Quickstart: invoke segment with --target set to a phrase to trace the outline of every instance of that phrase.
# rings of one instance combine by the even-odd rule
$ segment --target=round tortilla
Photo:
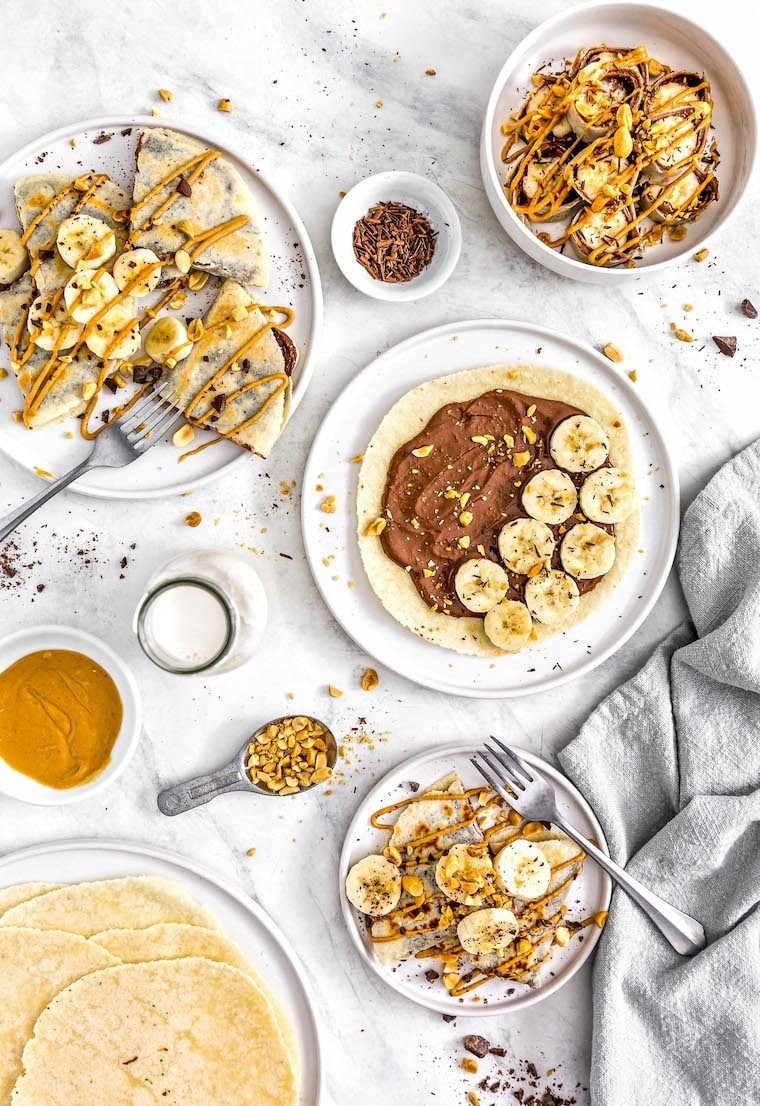
[[[91,939],[125,964],[193,957],[201,957],[235,967],[251,978],[270,1004],[273,1015],[298,1077],[300,1064],[299,1051],[293,1026],[269,986],[258,974],[240,949],[222,933],[198,926],[176,923],[163,923],[140,929],[114,929],[97,934]]]
[[[61,930],[89,937],[104,930],[142,928],[161,922],[179,922],[216,929],[216,923],[210,912],[196,903],[171,881],[158,877],[138,876],[65,886],[37,896],[5,912],[0,919],[0,926],[19,926],[47,930]]]
[[[365,451],[357,490],[358,536],[360,552],[371,586],[385,608],[398,622],[429,642],[460,653],[483,657],[505,656],[487,639],[481,618],[457,618],[430,609],[419,594],[409,574],[386,555],[378,537],[365,535],[366,525],[382,514],[382,502],[390,463],[397,450],[423,430],[435,413],[449,403],[467,401],[498,388],[574,405],[596,419],[606,430],[610,444],[609,456],[612,465],[633,473],[633,456],[629,436],[620,412],[603,392],[584,380],[562,371],[534,365],[498,365],[464,371],[424,383],[400,398],[383,419]],[[558,627],[546,627],[535,621],[530,644],[567,630],[605,602],[624,575],[638,544],[641,514],[637,508],[626,521],[615,526],[616,558],[612,568],[593,590],[583,595],[575,613]]]
[[[17,1080],[12,1099],[13,1106],[149,1106],[165,1102],[194,1106],[295,1106],[298,1095],[290,1064],[269,1007],[252,981],[236,968],[198,957],[110,967],[83,977],[56,997],[40,1016],[23,1054],[24,1073]]]
[[[103,948],[72,933],[8,927],[0,930],[0,1076],[0,1101],[8,1104],[15,1081],[22,1071],[22,1052],[33,1032],[36,1021],[48,1004],[63,990],[76,980],[88,974],[117,964],[118,960]]]
[[[6,888],[0,889],[0,916],[12,908],[37,896],[59,888],[60,884],[40,882],[29,882],[10,886]]]

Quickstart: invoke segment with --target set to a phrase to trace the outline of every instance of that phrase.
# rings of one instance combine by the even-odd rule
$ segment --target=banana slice
[[[436,866],[435,879],[438,886],[446,897],[463,905],[477,907],[489,896],[492,890],[493,865],[489,855],[476,847],[462,843],[454,845],[440,857]]]
[[[27,251],[17,231],[9,228],[0,228],[0,286],[13,284],[27,269],[29,263]]]
[[[573,860],[581,860],[585,854],[573,841],[566,837],[562,836],[535,842],[553,870],[568,867]]]
[[[613,467],[609,467],[596,471],[584,481],[580,491],[580,500],[581,508],[586,517],[596,522],[611,524],[622,522],[630,516],[636,505],[636,488],[634,478],[623,470]]]
[[[560,557],[563,567],[569,574],[578,579],[593,579],[604,575],[611,569],[616,557],[616,549],[614,536],[593,523],[581,523],[573,527],[563,538],[560,549]]]
[[[59,252],[62,258],[72,269],[93,269],[98,268],[111,258],[116,251],[116,233],[103,221],[92,216],[84,214],[77,214],[64,219],[59,226],[56,239]]]
[[[104,269],[92,270],[83,269],[73,275],[64,287],[64,301],[70,315],[76,322],[85,324],[117,296],[119,290],[113,276]]]
[[[576,415],[563,420],[555,429],[551,436],[549,447],[551,456],[557,465],[570,472],[590,472],[600,467],[607,459],[609,451],[609,443],[607,435],[602,426],[594,419],[586,415]]]
[[[532,620],[527,608],[522,602],[504,599],[486,614],[483,624],[484,633],[496,647],[507,653],[518,653],[528,642],[532,629]]]
[[[472,955],[496,952],[509,946],[517,934],[520,926],[513,912],[505,908],[485,908],[469,914],[458,923],[457,930],[458,939],[463,949]]]
[[[42,297],[38,296],[31,303],[27,318],[27,328],[35,345],[46,351],[58,350],[63,351],[74,346],[82,332],[81,328],[70,320],[64,300],[59,300],[54,310],[49,300],[43,302]]]
[[[454,582],[457,595],[461,602],[467,609],[476,613],[484,613],[489,611],[505,597],[509,587],[509,581],[505,570],[493,561],[485,558],[474,558],[464,562],[457,571]]]
[[[498,538],[499,553],[508,568],[513,572],[524,575],[537,570],[536,565],[549,566],[555,547],[555,540],[552,532],[546,524],[531,518],[518,518],[506,524],[502,529]]]
[[[388,914],[394,910],[398,904],[402,889],[401,874],[398,868],[382,855],[375,854],[366,857],[356,863],[347,874],[345,888],[347,897],[356,909],[373,917],[380,917]]]
[[[167,316],[157,320],[151,327],[147,334],[145,345],[146,352],[156,363],[173,367],[177,361],[185,359],[192,352],[193,344],[188,338],[187,329],[182,321],[172,316]]]
[[[123,290],[131,283],[130,295],[140,298],[150,294],[157,286],[161,277],[161,269],[158,256],[151,250],[146,247],[127,251],[119,256],[113,265],[113,275],[119,289]]]
[[[568,474],[557,469],[548,469],[538,473],[530,479],[523,490],[522,497],[523,507],[530,516],[538,521],[550,524],[561,524],[574,512],[577,501],[576,489]]]
[[[140,333],[138,320],[134,317],[134,304],[130,296],[116,302],[103,317],[94,322],[89,323],[85,332],[85,344],[98,358],[127,358],[133,356],[140,347]]]
[[[548,891],[551,879],[551,865],[542,850],[534,843],[520,838],[503,847],[493,860],[497,883],[505,893],[528,900],[541,899]]]
[[[551,626],[560,624],[572,615],[579,605],[580,595],[576,582],[564,572],[559,570],[551,570],[527,581],[525,589],[525,601],[532,616],[544,625]]]

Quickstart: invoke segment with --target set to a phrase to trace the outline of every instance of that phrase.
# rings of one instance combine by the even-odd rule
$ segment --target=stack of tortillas
[[[145,876],[71,885],[23,884],[0,890],[0,1104],[19,1106],[160,1106],[294,1106],[299,1096],[299,1059],[293,1030],[276,999],[237,946],[220,931],[212,915],[170,880]]]

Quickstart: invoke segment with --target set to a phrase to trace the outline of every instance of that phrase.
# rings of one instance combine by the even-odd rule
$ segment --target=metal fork
[[[485,744],[485,752],[480,752],[471,758],[471,762],[496,793],[523,817],[533,821],[551,823],[558,827],[600,865],[626,892],[650,918],[676,951],[684,955],[696,953],[706,947],[706,937],[702,924],[666,902],[617,865],[603,852],[581,834],[557,811],[555,788],[536,768],[527,764],[516,751],[491,735],[491,739],[499,750]]]
[[[49,500],[87,471],[99,467],[120,468],[133,462],[149,450],[182,416],[182,411],[172,404],[173,393],[170,384],[166,382],[142,398],[134,406],[115,426],[103,431],[96,437],[91,452],[81,463],[47,486],[38,494],[0,519],[0,542],[10,535],[16,527]]]

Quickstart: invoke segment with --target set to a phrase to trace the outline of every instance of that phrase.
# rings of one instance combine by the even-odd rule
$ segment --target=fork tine
[[[138,424],[144,415],[151,412],[157,404],[160,404],[164,399],[164,394],[169,384],[164,384],[150,391],[135,404],[120,422],[121,429],[125,431],[129,428],[133,429],[132,423]]]
[[[130,442],[137,451],[144,451],[154,444],[178,421],[183,417],[183,413],[177,409],[171,408],[167,411],[162,412],[162,417],[149,427],[145,427],[138,436],[130,435]]]
[[[522,776],[530,782],[534,782],[534,778],[528,765],[518,754],[515,750],[498,739],[493,735],[489,735],[491,740],[501,749],[505,757],[507,757],[514,770],[519,772]],[[499,759],[499,754],[491,750],[495,754]]]
[[[130,441],[133,442],[144,437],[156,427],[163,420],[167,413],[167,407],[162,398],[161,403],[142,418],[140,428],[129,431],[127,435]],[[169,407],[168,411],[174,411],[176,414],[176,408]]]
[[[515,800],[515,795],[504,786],[498,777],[496,777],[480,763],[479,758],[488,764],[483,754],[480,753],[475,756],[470,758],[472,764],[491,787],[501,798],[511,806]]]
[[[508,765],[504,764],[502,760],[486,745],[485,751],[480,750],[480,756],[496,774],[503,784],[513,789],[516,792],[525,790],[525,786],[520,776],[516,773],[510,770]]]

